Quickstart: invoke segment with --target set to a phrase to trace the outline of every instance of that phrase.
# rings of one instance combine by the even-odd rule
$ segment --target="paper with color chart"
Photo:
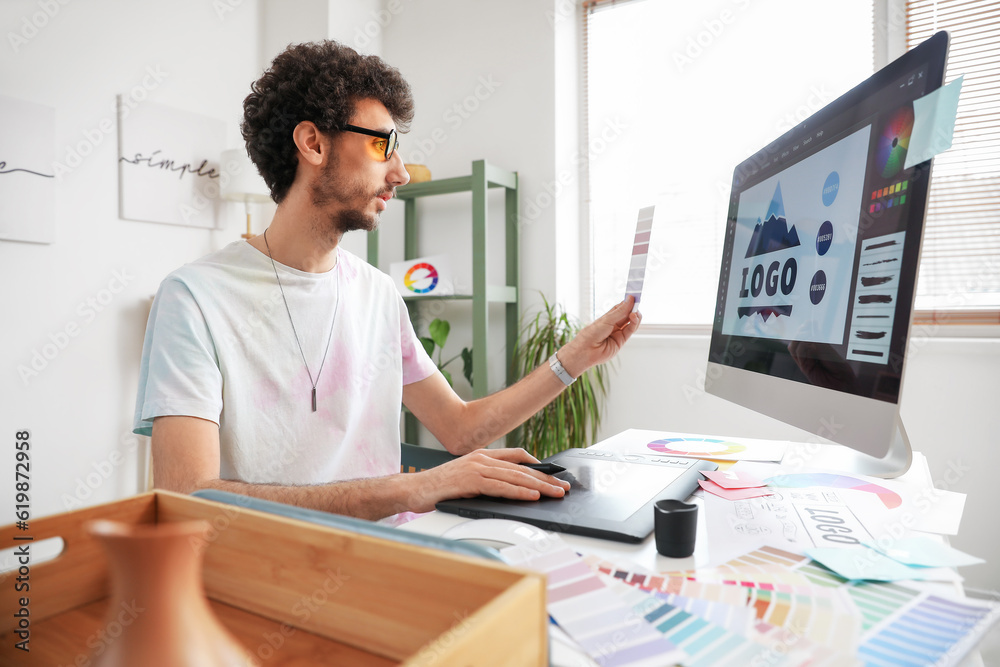
[[[762,478],[768,485],[789,488],[799,488],[819,486],[843,490],[849,494],[870,494],[882,501],[874,507],[884,521],[891,521],[906,529],[943,534],[957,534],[964,508],[965,495],[930,487],[923,487],[907,482],[877,478],[853,473],[849,474],[802,466],[777,466],[751,462],[741,462],[733,467],[738,470]],[[897,538],[905,535],[895,534]],[[959,461],[958,466],[965,468]]]
[[[624,454],[685,458],[693,458],[728,461],[780,461],[790,443],[779,441],[712,435],[681,433],[638,429],[628,429],[594,446],[594,448],[613,451]]]
[[[655,206],[641,208],[638,214],[637,225],[632,250],[631,261],[627,279],[626,298],[630,295],[634,297],[633,312],[640,302],[641,298]]]

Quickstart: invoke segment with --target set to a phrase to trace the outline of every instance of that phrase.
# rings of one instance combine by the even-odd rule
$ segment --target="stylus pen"
[[[549,462],[542,462],[540,463],[521,463],[522,466],[551,475],[556,473],[563,472],[566,470],[563,466]]]

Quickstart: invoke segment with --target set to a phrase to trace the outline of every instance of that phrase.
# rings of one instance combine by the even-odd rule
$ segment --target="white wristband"
[[[566,386],[570,386],[575,380],[565,369],[558,359],[555,353],[549,358],[549,364],[551,369],[555,374]]]

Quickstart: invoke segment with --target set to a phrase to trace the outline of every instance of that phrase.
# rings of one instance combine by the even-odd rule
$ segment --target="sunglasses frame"
[[[397,132],[394,128],[388,132],[379,131],[348,124],[344,126],[343,130],[384,139],[387,141],[385,152],[385,157],[386,161],[390,160],[392,156],[398,148],[399,144]]]

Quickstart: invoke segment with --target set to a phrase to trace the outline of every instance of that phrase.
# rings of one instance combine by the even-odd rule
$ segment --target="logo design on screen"
[[[791,315],[792,304],[780,303],[783,299],[778,296],[779,289],[782,296],[787,297],[794,289],[797,273],[797,264],[794,257],[788,257],[784,262],[776,261],[756,260],[742,269],[742,282],[738,298],[745,299],[749,297],[756,299],[763,293],[767,299],[774,298],[773,303],[750,306],[742,306],[737,309],[739,318],[759,314],[765,322],[772,316]],[[794,225],[789,228],[785,215],[780,183],[776,187],[763,222],[758,217],[744,258],[758,258],[801,245]]]

